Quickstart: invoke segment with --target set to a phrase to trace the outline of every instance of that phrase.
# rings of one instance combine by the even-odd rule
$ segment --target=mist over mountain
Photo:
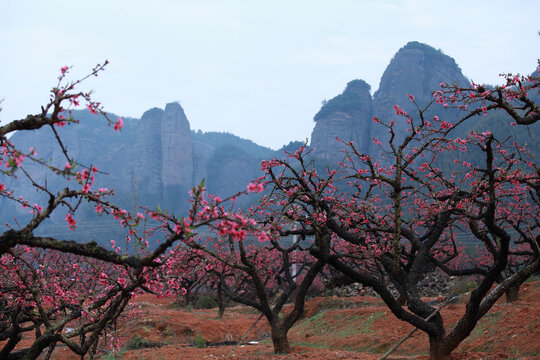
[[[224,197],[232,195],[244,189],[251,179],[261,176],[260,160],[284,156],[284,150],[293,152],[304,143],[292,142],[276,152],[229,133],[193,131],[180,103],[168,103],[164,109],[152,108],[145,112],[140,119],[124,118],[124,127],[120,134],[104,126],[105,120],[86,111],[73,111],[73,118],[80,120],[80,124],[57,129],[68,151],[81,165],[98,167],[101,173],[97,175],[95,187],[115,188],[114,202],[125,208],[137,211],[138,206],[159,207],[181,216],[185,214],[188,206],[188,193],[192,186],[199,185],[204,178],[208,192]],[[310,145],[318,166],[335,166],[343,157],[343,144],[336,141],[336,137],[346,142],[353,141],[358,151],[380,159],[382,154],[372,140],[376,136],[384,145],[388,138],[388,130],[372,121],[374,115],[387,122],[395,121],[398,141],[406,134],[406,124],[393,108],[395,103],[411,115],[417,110],[407,96],[411,94],[421,109],[433,100],[432,91],[440,88],[440,83],[456,83],[460,86],[471,85],[453,58],[425,44],[410,42],[396,53],[383,74],[377,91],[371,96],[371,86],[359,78],[348,82],[343,92],[326,101],[315,116]],[[487,117],[479,116],[459,128],[459,133],[465,135],[472,129],[493,131],[496,135],[514,135],[529,145],[536,156],[540,153],[538,132],[526,127],[511,127],[509,117],[491,112]],[[40,158],[62,168],[67,161],[50,128],[15,133],[10,140],[24,151],[34,147]],[[91,220],[94,210],[81,203],[81,211],[77,212],[79,227],[75,233],[67,233],[72,237],[104,243],[108,239],[99,237],[100,231],[113,238],[118,226],[109,220]],[[36,192],[24,174],[19,170],[17,180],[0,174],[0,180],[17,195],[35,202],[46,201],[47,194]],[[53,175],[43,167],[27,161],[24,168],[32,177],[56,191],[66,186],[65,179]],[[14,217],[29,217],[28,210],[4,201],[0,210],[0,220],[12,224]],[[59,213],[39,230],[42,232],[66,231],[64,216]],[[447,110],[436,104],[429,110],[450,122],[457,120],[460,115],[457,110]],[[246,206],[255,201],[257,197],[247,197],[239,200],[239,206]],[[441,158],[442,162],[451,166],[451,159]],[[461,154],[470,157],[475,154]],[[113,119],[118,115],[110,114]]]

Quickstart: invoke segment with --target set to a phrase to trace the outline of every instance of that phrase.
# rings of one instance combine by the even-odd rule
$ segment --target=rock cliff
[[[72,157],[85,166],[95,165],[100,171],[96,178],[95,187],[113,188],[116,195],[114,201],[117,205],[131,210],[135,206],[159,207],[180,216],[184,215],[188,205],[187,201],[190,188],[205,179],[210,191],[224,197],[232,195],[245,188],[249,181],[259,176],[260,160],[274,157],[274,151],[228,133],[191,131],[189,122],[180,104],[170,102],[164,109],[153,108],[145,112],[140,119],[124,118],[124,127],[121,132],[115,132],[105,126],[106,120],[85,111],[73,110],[73,118],[80,120],[79,124],[56,129]],[[13,135],[11,140],[25,152],[34,146],[39,157],[63,169],[66,160],[50,129],[44,128],[38,131],[19,132]],[[46,194],[37,193],[25,176],[20,174],[17,180],[0,174],[0,181],[20,196],[32,202],[42,203],[46,201]],[[37,182],[45,184],[54,192],[71,184],[61,177],[53,175],[45,168],[29,161],[24,163],[25,168]],[[0,221],[9,222],[15,217],[29,216],[28,210],[5,201],[0,208]],[[91,218],[94,209],[90,208],[79,212],[79,224]],[[90,230],[86,235],[81,224],[76,237],[88,240],[93,238]],[[65,224],[64,215],[59,213],[51,222]],[[114,119],[116,115],[108,114]]]
[[[132,173],[141,202],[154,206],[160,205],[162,207],[178,211],[184,210],[187,200],[187,192],[193,184],[193,158],[190,125],[182,107],[177,103],[168,103],[164,110],[157,108],[150,109],[144,113],[135,130],[136,134],[131,163]]]
[[[161,130],[162,165],[161,176],[164,187],[180,185],[190,187],[193,181],[193,164],[192,147],[190,125],[182,108],[179,103],[171,103],[166,105],[162,119]]]
[[[355,145],[358,151],[363,152],[368,151],[369,147],[370,129],[371,121],[373,114],[373,107],[370,92],[370,86],[362,80],[354,80],[348,83],[343,93],[328,101],[314,117],[316,124],[311,136],[311,146],[314,150],[314,155],[322,165],[329,164],[334,164],[343,158],[343,154],[341,150],[345,147],[343,143],[336,141],[336,137],[346,142],[352,141]]]
[[[146,194],[154,197],[161,195],[163,188],[163,183],[161,179],[162,169],[161,120],[163,116],[163,110],[157,108],[153,108],[144,113],[136,128],[136,134],[133,152],[133,158],[131,159],[133,176],[135,176],[137,193]]]

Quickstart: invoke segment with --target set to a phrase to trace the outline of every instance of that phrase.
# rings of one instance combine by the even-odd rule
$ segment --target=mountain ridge
[[[67,126],[58,130],[68,150],[80,164],[97,166],[103,173],[96,178],[96,186],[115,188],[119,205],[130,209],[142,204],[150,208],[160,207],[181,216],[187,212],[189,189],[205,179],[208,192],[224,197],[245,189],[251,179],[261,176],[260,160],[283,156],[283,150],[294,151],[302,142],[292,142],[276,151],[230,133],[209,131],[205,132],[192,130],[183,108],[178,102],[167,103],[163,109],[155,107],[144,112],[140,119],[124,117],[124,128],[120,134],[103,127],[104,121],[84,110],[73,111],[73,117],[82,121],[76,126]],[[407,96],[412,93],[420,107],[432,101],[432,90],[437,90],[441,82],[458,84],[464,86],[470,84],[453,58],[425,44],[410,42],[396,52],[382,76],[377,91],[371,96],[371,86],[361,79],[349,81],[342,93],[324,103],[320,110],[315,114],[310,146],[319,165],[332,166],[343,158],[343,144],[336,141],[336,137],[346,142],[352,141],[358,151],[377,157],[383,156],[371,139],[376,136],[384,144],[388,139],[387,128],[375,126],[372,119],[375,115],[387,122],[395,120],[398,136],[404,136],[406,129],[392,107],[397,104],[406,111],[413,113],[416,109]],[[10,139],[24,150],[35,147],[39,156],[60,167],[66,162],[62,152],[54,141],[49,129],[38,132],[34,131],[14,134]],[[32,186],[21,178],[16,181],[1,175],[0,180],[20,195],[32,201],[44,201],[45,195],[36,193]],[[52,188],[62,188],[64,179],[47,173],[42,167],[28,165],[33,174]],[[10,223],[13,216],[30,216],[22,209],[11,204],[0,208],[0,220]],[[508,128],[504,119],[499,119],[496,132],[518,132],[521,137],[527,136],[525,129]],[[494,127],[494,117],[472,121],[464,131],[476,127]],[[452,120],[460,114],[435,105],[433,110]],[[534,152],[540,153],[537,137],[533,136]],[[94,211],[83,207],[83,216],[90,216]],[[50,221],[63,224],[62,214]],[[249,205],[255,198],[247,198],[240,206]]]

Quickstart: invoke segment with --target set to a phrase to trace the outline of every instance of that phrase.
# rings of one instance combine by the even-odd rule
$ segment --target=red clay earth
[[[335,297],[315,298],[308,301],[305,315],[288,334],[292,347],[292,353],[287,355],[274,355],[269,337],[269,328],[265,319],[261,319],[245,340],[259,342],[254,345],[241,345],[228,357],[234,345],[196,347],[206,341],[213,342],[239,341],[259,316],[254,310],[240,306],[228,308],[222,320],[216,320],[217,310],[188,310],[175,307],[172,299],[158,299],[153,296],[145,295],[136,298],[133,302],[142,312],[141,316],[125,321],[119,328],[124,348],[139,346],[157,345],[158,347],[124,350],[121,354],[121,359],[132,360],[157,359],[243,359],[247,360],[318,359],[378,359],[385,351],[409,332],[412,326],[395,318],[378,298],[368,297],[339,298]],[[474,331],[453,353],[452,359],[540,359],[540,281],[525,283],[520,292],[520,300],[512,304],[499,301],[479,323]],[[428,339],[424,333],[418,331],[391,355],[388,359],[428,359]],[[441,311],[447,326],[456,322],[464,311],[464,305],[460,303],[447,306]],[[60,346],[53,355],[53,359],[78,359]]]

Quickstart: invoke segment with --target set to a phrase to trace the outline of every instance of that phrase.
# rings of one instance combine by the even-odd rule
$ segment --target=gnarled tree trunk
[[[289,343],[287,336],[287,331],[280,326],[276,324],[272,324],[271,329],[271,336],[274,347],[274,352],[277,354],[287,354],[291,351]]]
[[[441,360],[448,359],[453,349],[447,342],[442,341],[442,338],[433,336],[430,336],[429,339],[430,346],[429,350],[430,354],[430,360]]]

